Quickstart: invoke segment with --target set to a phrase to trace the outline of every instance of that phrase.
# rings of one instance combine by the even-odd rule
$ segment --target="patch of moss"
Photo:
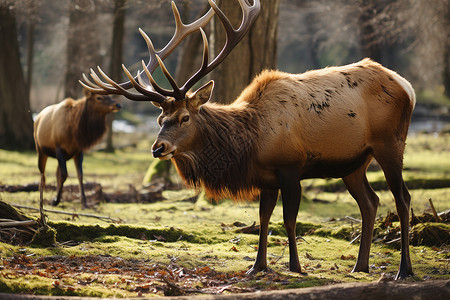
[[[191,242],[198,242],[194,236],[187,233],[180,229],[172,227],[161,229],[154,229],[142,226],[118,225],[112,224],[106,227],[98,225],[82,225],[65,222],[52,222],[51,225],[55,228],[58,233],[57,237],[59,242],[71,240],[80,241],[90,241],[105,236],[122,236],[135,239],[162,239],[167,242],[174,242],[179,240],[183,240]]]
[[[322,227],[322,228],[317,229],[314,233],[316,235],[324,237],[331,237],[339,239],[348,240],[349,240],[354,236],[355,228],[349,225],[343,225],[335,229]]]
[[[0,279],[0,293],[12,293],[14,292],[12,288],[7,284],[4,281],[3,283]]]
[[[54,228],[47,226],[42,226],[37,230],[31,241],[31,245],[37,247],[51,247],[55,245],[56,245],[56,238],[57,232]]]
[[[355,230],[352,226],[346,225],[344,225],[336,229],[331,232],[331,236],[335,238],[347,240],[350,240]]]
[[[327,228],[319,228],[319,229],[315,231],[315,235],[323,237],[330,237],[331,235],[332,230]]]
[[[158,178],[163,178],[168,181],[170,176],[170,168],[172,164],[170,161],[164,161],[157,159],[155,159],[150,165],[143,179],[143,184],[147,184],[151,182],[152,182],[153,179]]]
[[[302,236],[314,234],[316,230],[322,227],[322,226],[318,224],[299,222],[297,222],[296,227],[296,235],[298,236]],[[272,232],[272,235],[287,236],[286,230],[283,222],[279,222],[269,225],[269,232]]]
[[[437,246],[438,247],[444,245],[448,245],[450,241],[450,224],[438,223],[421,223],[414,226],[411,231],[411,244],[414,245]]]

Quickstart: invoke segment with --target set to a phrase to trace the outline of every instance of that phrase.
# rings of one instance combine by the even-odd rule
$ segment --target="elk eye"
[[[189,120],[189,116],[187,115],[183,117],[181,121],[181,123],[188,122]]]

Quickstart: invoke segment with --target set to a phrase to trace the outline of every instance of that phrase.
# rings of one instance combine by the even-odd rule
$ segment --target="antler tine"
[[[90,74],[93,79],[97,84],[99,86],[103,89],[110,94],[120,94],[130,99],[138,101],[147,101],[150,99],[149,98],[142,94],[136,94],[129,92],[123,88],[104,73],[100,67],[97,67],[99,72],[104,79],[109,82],[110,86],[102,81],[94,71],[92,68]]]
[[[199,28],[200,32],[201,33],[204,47],[203,48],[203,55],[202,64],[200,68],[183,86],[180,90],[185,93],[199,80],[208,73],[205,73],[205,72],[208,66],[209,48],[207,38],[205,33],[201,27],[200,30]]]
[[[158,51],[154,50],[153,44],[147,34],[141,29],[138,29],[146,42],[149,50],[149,54],[150,58],[148,63],[146,67],[152,74],[159,64],[160,65],[156,56],[158,56],[163,60],[178,46],[185,37],[202,27],[204,27],[210,21],[214,14],[214,11],[211,7],[205,15],[189,24],[185,24],[182,22],[180,14],[176,5],[174,1],[172,1],[172,9],[176,26],[175,32],[171,39],[164,48]],[[141,76],[145,72],[144,70],[140,72],[139,71],[138,76]]]
[[[86,83],[82,83],[83,86],[95,92],[105,94],[120,94],[130,99],[139,101],[146,100],[157,102],[161,102],[165,101],[166,97],[171,96],[180,101],[183,100],[188,90],[199,80],[220,64],[249,30],[260,11],[260,0],[253,0],[253,4],[250,4],[249,0],[238,0],[242,10],[243,19],[238,29],[235,30],[228,19],[213,0],[208,0],[211,7],[203,16],[189,24],[183,24],[180,14],[174,2],[172,0],[172,9],[176,25],[176,29],[171,39],[163,49],[156,51],[150,39],[142,29],[139,30],[147,44],[150,58],[147,65],[143,64],[143,70],[139,71],[134,78],[123,65],[124,72],[130,81],[123,83],[117,83],[110,78],[99,68],[99,73],[107,82],[103,82],[95,72],[91,69],[90,74],[95,83],[89,81],[83,73],[83,78]],[[201,31],[204,45],[202,66],[180,89],[162,61],[181,43],[186,36],[197,30]],[[216,13],[224,27],[226,34],[226,40],[225,45],[218,55],[208,65],[208,44],[206,36],[202,29],[210,20],[213,16]],[[159,65],[163,73],[171,85],[172,90],[167,90],[160,87],[155,81],[151,75]],[[134,87],[140,94],[129,93],[127,90]],[[145,73],[148,76],[141,76]]]
[[[151,40],[145,32],[140,28],[139,27],[139,31],[147,44],[149,56],[149,62],[147,66],[145,66],[153,71],[150,72],[152,72],[156,69],[157,65],[157,61],[156,56],[157,51],[155,49]],[[143,80],[141,76],[144,72],[144,70],[142,71],[138,71],[138,73],[134,79]],[[146,82],[147,85],[150,82]]]
[[[240,41],[249,30],[259,13],[260,9],[260,0],[254,0],[253,6],[246,0],[238,0],[243,14],[243,19],[238,29],[235,30],[226,16],[213,0],[208,0],[210,5],[220,20],[226,32],[226,39],[224,47],[220,52],[205,68],[204,64],[184,85],[181,89],[185,94],[200,78],[206,75],[219,65]],[[207,49],[207,42],[204,37],[204,44]],[[203,61],[207,60],[204,56]]]
[[[162,49],[156,53],[161,59],[165,59],[175,48],[186,36],[192,33],[208,24],[214,14],[214,10],[212,8],[208,10],[208,12],[200,18],[196,20],[189,24],[184,24],[181,19],[179,12],[174,1],[172,1],[172,8],[176,25],[176,30],[172,38],[166,46]]]
[[[222,62],[235,46],[243,37],[249,30],[259,13],[260,9],[260,4],[259,0],[254,0],[254,4],[250,5],[247,1],[242,0],[238,0],[243,14],[243,19],[238,29],[235,30],[228,19],[225,15],[220,9],[212,0],[208,0],[211,6],[219,18],[226,32],[226,39],[225,46],[217,56],[210,64],[208,67],[208,72],[215,68],[218,64]]]
[[[126,65],[122,64],[122,69],[123,67],[124,72],[129,79],[131,83],[136,90],[142,94],[141,96],[147,100],[160,103],[164,102],[166,98],[162,95],[160,93],[149,90],[145,87],[137,82],[135,80],[129,71],[125,66]],[[137,78],[141,78],[138,75]],[[135,95],[137,94],[132,94]]]
[[[150,39],[141,28],[140,31],[146,42],[149,49],[150,58],[146,67],[151,74],[159,64],[156,56],[159,56],[163,60],[178,46],[185,37],[198,29],[198,28],[206,26],[214,15],[214,10],[210,9],[200,18],[189,24],[184,24],[181,19],[181,17],[176,5],[172,0],[172,8],[176,25],[176,31],[167,45],[162,49],[158,51],[155,50]],[[94,71],[91,71],[90,75],[95,82],[99,81],[98,84],[91,84],[83,78],[87,83],[82,83],[83,86],[98,93],[109,94],[121,94],[132,100],[142,101],[145,96],[126,92],[123,91],[134,87],[138,90],[132,80],[127,76],[130,81],[119,83],[114,82],[120,89],[116,88],[111,83],[109,84],[101,81]],[[141,76],[146,70],[141,70],[136,76],[132,77],[136,85],[138,80],[145,82],[144,78],[148,78],[148,76]],[[180,94],[177,88],[175,93],[170,91],[179,97]],[[140,87],[149,92],[151,92],[142,85]],[[152,83],[148,82],[145,84],[149,85]],[[161,94],[159,98],[164,97]],[[155,101],[152,99],[146,99],[148,100]]]
[[[103,89],[99,88],[96,84],[91,82],[85,74],[84,73],[82,74],[83,80],[87,82],[85,84],[83,81],[79,80],[78,81],[84,88],[94,93],[101,94],[105,95],[109,93]]]

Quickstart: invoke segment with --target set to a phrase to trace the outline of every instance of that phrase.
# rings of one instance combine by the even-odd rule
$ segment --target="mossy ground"
[[[46,208],[107,216],[121,221],[121,224],[112,224],[93,218],[48,213],[49,225],[57,230],[58,247],[16,246],[0,242],[0,292],[71,295],[130,297],[142,294],[149,295],[176,294],[177,290],[165,281],[155,279],[157,273],[177,282],[186,290],[190,288],[214,288],[211,282],[201,278],[209,276],[215,280],[217,289],[228,284],[227,292],[235,292],[259,289],[274,289],[311,286],[339,282],[377,280],[382,273],[395,275],[401,255],[395,245],[387,246],[380,242],[374,242],[371,249],[370,273],[351,273],[358,251],[358,242],[349,242],[358,232],[360,225],[344,217],[360,218],[359,209],[339,180],[314,179],[303,182],[304,195],[299,213],[297,234],[304,237],[298,241],[300,262],[307,276],[288,272],[289,256],[283,224],[281,203],[278,204],[271,219],[268,253],[268,262],[272,271],[247,278],[243,274],[252,264],[256,256],[258,237],[257,233],[241,233],[235,221],[249,226],[258,221],[258,203],[223,201],[214,205],[201,198],[196,202],[184,200],[196,194],[192,190],[166,191],[162,195],[167,199],[156,203],[100,203],[93,208],[82,210],[79,200],[63,199],[59,207],[51,208],[49,202],[55,195],[55,191],[45,191]],[[450,135],[431,135],[419,134],[409,137],[405,154],[404,175],[412,196],[411,206],[416,214],[428,210],[430,197],[437,211],[450,209]],[[149,152],[150,142],[146,140],[135,147],[122,148],[114,154],[91,152],[86,155],[84,164],[85,182],[96,182],[102,185],[104,191],[113,192],[128,190],[130,184],[139,189],[144,175],[152,159]],[[422,246],[411,246],[411,257],[415,274],[410,280],[418,280],[450,278],[448,245]],[[33,152],[15,152],[0,150],[0,185],[24,185],[38,182],[37,158]],[[383,217],[390,211],[396,211],[392,194],[383,187],[384,179],[381,171],[375,167],[368,174],[369,181],[373,182],[381,201],[377,216]],[[16,193],[0,192],[0,199],[9,203],[38,207],[39,192],[22,192]],[[49,159],[47,167],[47,184],[55,184],[56,160]],[[77,185],[76,173],[72,162],[68,162],[69,179],[65,183]],[[57,269],[71,266],[78,271],[69,272]],[[188,274],[184,277],[177,276],[181,272]],[[449,225],[442,224],[445,232]],[[173,180],[180,182],[174,173]],[[105,268],[95,271],[95,266]],[[32,215],[33,211],[23,210]]]

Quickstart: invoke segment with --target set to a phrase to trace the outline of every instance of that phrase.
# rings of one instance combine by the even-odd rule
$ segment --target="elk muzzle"
[[[161,146],[154,150],[152,150],[152,154],[154,158],[156,158],[161,157],[164,150],[164,145],[161,145]]]
[[[121,104],[117,103],[113,106],[113,112],[117,112],[118,111],[122,108]]]
[[[156,140],[152,147],[152,154],[154,158],[158,158],[162,160],[166,160],[171,159],[176,149],[176,147],[175,147],[168,142],[166,141],[160,141]]]

